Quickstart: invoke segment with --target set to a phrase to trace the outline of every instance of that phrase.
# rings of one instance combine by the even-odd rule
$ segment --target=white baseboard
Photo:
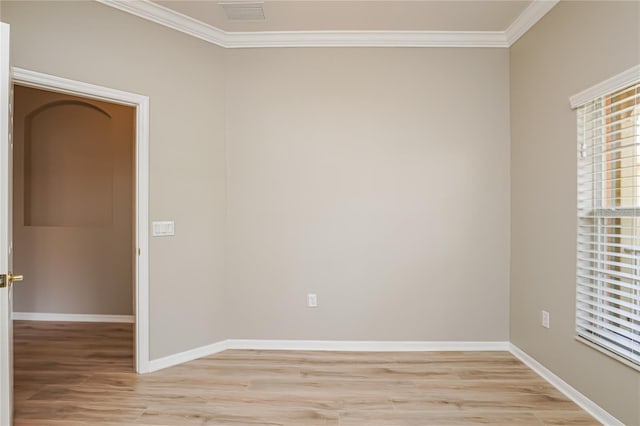
[[[200,358],[218,353],[227,349],[228,349],[227,340],[226,340],[189,350],[150,361],[148,372],[152,372],[180,364]]]
[[[315,340],[253,340],[231,339],[226,341],[229,349],[278,350],[348,351],[396,352],[411,351],[509,351],[509,342],[504,341],[486,342],[446,341],[441,342],[419,341],[337,341]]]
[[[230,339],[185,351],[180,353],[149,361],[149,372],[155,371],[214,354],[229,349],[260,350],[303,350],[326,351],[373,351],[377,352],[402,351],[509,351],[509,342],[433,342],[399,341],[345,341],[291,340],[252,340]]]
[[[541,376],[566,396],[604,425],[611,426],[624,426],[624,424],[570,385],[564,381],[529,355],[513,344],[510,344],[510,352],[519,359],[526,365]]]
[[[13,320],[46,321],[77,322],[92,322],[115,323],[135,323],[135,316],[131,315],[127,315],[77,314],[49,313],[16,312],[15,312],[12,315]]]

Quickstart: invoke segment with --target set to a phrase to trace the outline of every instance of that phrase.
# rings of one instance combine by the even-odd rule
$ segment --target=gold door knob
[[[8,280],[10,283],[15,282],[19,282],[23,281],[24,278],[23,275],[14,275],[11,273],[9,273],[8,276]]]
[[[23,275],[14,275],[10,273],[6,275],[4,274],[0,274],[0,288],[5,288],[9,286],[14,282],[24,281],[22,280],[24,279]]]

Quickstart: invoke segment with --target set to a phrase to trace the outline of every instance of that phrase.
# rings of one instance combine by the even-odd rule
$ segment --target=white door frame
[[[149,98],[145,96],[63,78],[24,69],[12,67],[13,83],[21,85],[131,106],[136,107],[136,177],[135,181],[136,209],[136,224],[135,237],[136,257],[135,268],[136,272],[135,293],[135,367],[138,373],[144,373],[149,372],[149,275],[148,236],[149,224],[148,220],[149,174]]]
[[[0,216],[0,273],[4,274],[6,287],[0,290],[0,425],[8,426],[12,424],[13,412],[13,379],[12,290],[11,283],[8,278],[12,271],[11,224],[11,198],[12,132],[12,118],[10,60],[10,26],[5,23],[0,23],[0,137],[2,141],[0,148]]]

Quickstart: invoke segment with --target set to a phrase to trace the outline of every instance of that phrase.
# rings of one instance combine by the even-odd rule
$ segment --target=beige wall
[[[569,106],[569,97],[576,93],[640,63],[640,2],[562,2],[510,49],[512,150],[511,165],[512,258],[511,267],[511,341],[530,354],[581,392],[627,424],[640,425],[640,373],[574,340],[576,221],[576,116]],[[549,310],[551,317],[551,329],[544,329],[539,326],[541,309]]]
[[[224,82],[222,50],[210,44],[94,2],[2,2],[2,19],[11,24],[13,65],[37,71],[150,96],[150,220],[176,220],[176,236],[150,240],[150,351],[153,359],[209,344],[225,338],[221,299],[224,276],[225,181],[224,124]]]
[[[508,53],[505,49],[314,49],[228,50],[227,127],[229,218],[229,278],[226,297],[229,309],[229,334],[235,338],[391,340],[507,340],[508,328],[509,189]],[[319,307],[306,308],[306,293],[318,293]]]
[[[135,108],[29,88],[16,86],[14,93],[14,235],[14,269],[25,275],[26,279],[14,292],[14,311],[24,312],[133,315],[133,228],[133,176],[135,129]]]

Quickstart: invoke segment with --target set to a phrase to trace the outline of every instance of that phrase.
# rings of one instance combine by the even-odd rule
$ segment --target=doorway
[[[81,313],[96,321],[120,321],[124,318],[135,323],[134,354],[135,372],[146,373],[149,365],[148,316],[148,97],[21,69],[13,68],[14,96],[28,96],[40,91],[50,98],[29,114],[30,125],[14,123],[32,134],[25,136],[24,152],[14,154],[23,158],[23,182],[13,186],[22,193],[21,207],[16,207],[17,219],[26,227],[44,229],[46,234],[74,230],[77,235],[82,229],[90,231],[83,242],[65,240],[62,244],[71,244],[71,250],[81,257],[91,250],[104,257],[103,261],[120,270],[114,275],[96,259],[74,265],[86,271],[91,263],[101,276],[92,291],[82,273],[76,273],[74,285],[68,274],[58,280],[59,285],[66,286],[64,291],[54,290],[45,292],[47,300],[38,300],[38,294],[26,296],[27,301],[18,300],[17,307],[25,306],[32,311],[47,310],[59,303],[62,311],[72,311],[76,303],[82,304],[83,298],[97,315]],[[88,146],[70,140],[47,140],[46,124],[57,121],[70,112],[85,125],[78,133],[102,128],[101,135],[109,131],[108,121],[118,114],[130,115],[129,164],[117,166],[113,160],[121,154],[122,147],[109,150],[99,143]],[[118,243],[108,235],[110,226],[116,223],[128,225],[128,240],[120,239]],[[22,245],[30,250],[42,250],[46,245],[61,248],[49,234],[41,244],[16,244],[16,254]],[[61,184],[71,189],[70,193],[62,194],[54,191],[43,197],[44,189]],[[129,288],[112,289],[109,282],[115,279],[129,282]],[[37,279],[41,281],[62,265],[55,266],[37,274]],[[73,154],[63,155],[63,146],[76,148]],[[46,141],[50,145],[43,155],[33,151],[42,148]],[[80,180],[68,175],[68,171],[83,174]],[[61,171],[60,162],[69,166],[70,170]],[[128,292],[129,296],[123,305],[122,294]],[[129,178],[129,190],[124,182],[124,176]],[[128,214],[121,211],[128,205]],[[111,309],[114,314],[103,314]],[[34,261],[39,256],[34,252]]]
[[[133,107],[29,87],[14,85],[13,227],[14,269],[22,271],[29,278],[14,290],[14,320],[32,320],[98,322],[133,322],[134,236],[133,188],[134,174],[135,111]]]

